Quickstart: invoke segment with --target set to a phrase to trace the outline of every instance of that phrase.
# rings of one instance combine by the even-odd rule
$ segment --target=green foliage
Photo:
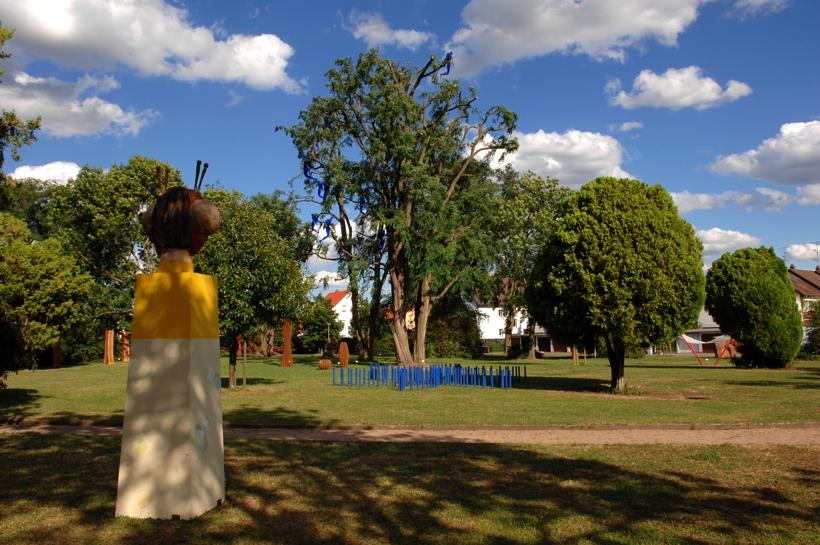
[[[331,343],[336,345],[339,334],[345,325],[338,320],[336,313],[332,308],[330,300],[324,298],[320,295],[316,295],[314,299],[307,307],[304,313],[299,317],[298,326],[294,326],[293,339],[293,346],[298,353],[316,353],[321,351],[327,341],[329,333]]]
[[[32,237],[37,240],[42,240],[53,235],[48,221],[49,207],[52,197],[54,184],[31,178],[22,180],[6,177],[0,179],[0,211],[7,212],[25,223],[31,232]]]
[[[182,185],[179,171],[165,163],[135,155],[124,165],[113,164],[107,173],[98,167],[84,166],[75,178],[65,185],[54,188],[51,209],[51,218],[56,232],[79,257],[83,268],[103,284],[114,284],[120,289],[135,289],[134,275],[138,272],[151,272],[155,271],[156,255],[153,247],[149,242],[140,222],[140,213],[160,196],[156,181],[156,167],[171,169],[169,188]]]
[[[58,241],[54,238],[41,241],[33,240],[28,229],[23,223],[7,213],[0,212],[0,342],[3,352],[0,362],[0,386],[5,387],[6,371],[34,367],[36,352],[50,347],[62,334],[70,329],[82,316],[82,301],[86,298],[92,282],[88,275],[80,273],[72,258],[64,254]]]
[[[293,251],[293,257],[300,262],[306,262],[312,251],[312,246],[314,238],[311,232],[310,224],[304,222],[297,216],[294,201],[284,200],[282,192],[277,191],[272,194],[265,194],[259,193],[250,198],[254,206],[272,215],[274,219],[274,229],[281,238],[286,241]]]
[[[354,288],[369,279],[373,285],[374,301],[378,299],[385,272],[389,273],[395,313],[392,328],[399,362],[411,362],[404,316],[417,300],[427,298],[417,310],[417,326],[423,332],[431,299],[445,292],[463,279],[465,272],[483,258],[478,252],[486,249],[473,230],[486,216],[486,167],[471,165],[490,153],[515,151],[518,142],[510,138],[517,116],[500,105],[482,112],[473,107],[477,95],[472,88],[462,89],[459,80],[439,79],[436,72],[444,66],[433,56],[422,68],[381,58],[377,50],[371,50],[357,59],[337,59],[335,68],[327,73],[329,97],[315,97],[311,105],[300,113],[300,122],[286,130],[301,155],[306,157],[328,193],[327,199],[310,198],[341,227],[341,235],[336,235],[343,275],[349,277]],[[306,180],[307,195],[316,195],[317,182]]]
[[[561,223],[552,235],[545,240],[536,261],[525,295],[530,314],[558,340],[567,344],[581,344],[596,335],[604,336],[612,371],[612,389],[623,389],[623,362],[627,348],[645,347],[669,342],[696,321],[703,302],[702,244],[690,224],[680,217],[670,195],[659,185],[650,186],[634,180],[598,178],[583,187],[567,201]]]
[[[732,253],[726,253],[713,263],[706,277],[706,308],[724,332],[743,344],[738,347],[739,356],[736,363],[743,367],[785,368],[789,366],[798,352],[802,339],[802,318],[797,308],[794,291],[785,263],[777,256],[772,248],[761,247],[739,249]]]
[[[479,323],[480,313],[468,305],[460,294],[451,294],[435,302],[431,311],[426,341],[427,345],[427,353],[428,357],[451,358],[480,358],[481,335]]]
[[[30,146],[37,140],[33,133],[41,128],[41,118],[39,117],[25,121],[20,120],[13,111],[2,110],[0,117],[0,179],[6,178],[2,172],[6,161],[5,150],[10,147],[13,160],[20,161],[19,148],[24,145]],[[14,30],[3,27],[0,20],[0,47],[3,47],[6,41],[12,38]],[[11,54],[0,50],[0,59],[10,58]],[[0,77],[5,73],[5,69],[0,69]]]
[[[219,316],[222,344],[230,348],[232,363],[235,363],[236,336],[256,331],[260,324],[278,325],[280,320],[290,320],[295,324],[302,312],[312,285],[296,257],[294,248],[278,234],[277,215],[257,199],[245,199],[239,192],[220,189],[208,189],[204,195],[217,205],[222,216],[222,227],[207,240],[202,250],[194,259],[197,272],[218,277]]]
[[[558,186],[558,180],[548,178],[544,179],[532,172],[521,175],[508,165],[504,170],[497,173],[501,186],[500,198],[494,216],[495,225],[493,231],[502,241],[502,247],[496,257],[496,278],[503,279],[503,284],[495,286],[506,315],[505,331],[508,338],[511,332],[513,320],[519,309],[525,305],[524,288],[534,266],[534,262],[542,243],[557,228],[562,206],[573,192],[568,188]]]

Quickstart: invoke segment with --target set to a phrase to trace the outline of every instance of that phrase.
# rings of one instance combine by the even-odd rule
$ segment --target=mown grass
[[[701,367],[694,358],[677,356],[653,357],[627,361],[626,378],[632,395],[608,394],[609,368],[606,359],[589,359],[587,365],[573,366],[569,358],[554,358],[531,363],[493,358],[447,361],[467,365],[527,365],[528,382],[515,384],[513,391],[448,387],[426,390],[400,392],[393,388],[340,388],[331,386],[331,372],[316,369],[317,356],[297,356],[294,368],[279,368],[279,358],[249,358],[247,388],[223,389],[224,422],[236,424],[279,425],[507,425],[792,422],[820,420],[820,362],[799,362],[794,369],[779,371],[738,369],[721,362],[721,367]],[[0,422],[22,422],[28,420],[122,422],[127,365],[119,362],[110,367],[98,363],[58,369],[48,368],[9,375],[9,390],[0,391]],[[227,360],[223,360],[222,376],[227,377]]]
[[[226,441],[227,498],[223,505],[191,521],[166,521],[114,518],[120,439],[116,437],[44,436],[16,434],[0,436],[0,457],[4,460],[3,481],[4,505],[0,513],[0,542],[20,544],[190,544],[442,543],[509,544],[571,543],[761,543],[817,543],[820,539],[820,473],[817,447],[742,447],[732,446],[608,445],[528,446],[480,444],[353,444],[233,440]]]

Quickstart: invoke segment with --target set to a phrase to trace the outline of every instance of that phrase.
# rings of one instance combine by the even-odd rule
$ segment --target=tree
[[[194,259],[197,272],[218,277],[219,320],[221,341],[229,348],[230,386],[235,388],[236,366],[236,353],[239,345],[237,337],[257,331],[260,324],[275,324],[282,320],[296,321],[303,311],[312,283],[297,259],[293,247],[277,233],[277,216],[259,202],[266,199],[245,199],[239,192],[220,189],[209,189],[203,195],[216,204],[222,216],[222,225],[218,231],[209,237],[202,250]]]
[[[24,122],[17,117],[14,111],[1,110],[0,119],[0,179],[6,178],[2,171],[6,161],[5,150],[10,147],[12,158],[16,161],[20,161],[19,148],[24,145],[31,146],[36,140],[34,132],[41,128],[41,120],[39,116]],[[0,21],[0,49],[4,46],[5,42],[13,37],[14,30],[2,26],[2,21]],[[10,58],[11,54],[0,50],[0,59]],[[0,69],[0,78],[5,73],[5,69]]]
[[[463,89],[457,80],[440,79],[437,72],[446,65],[434,56],[421,68],[381,58],[377,50],[370,50],[354,62],[351,58],[336,60],[336,68],[327,73],[330,97],[315,97],[311,105],[300,113],[300,122],[284,131],[291,137],[306,166],[322,178],[306,177],[306,187],[324,214],[340,226],[342,233],[334,236],[340,258],[345,264],[341,271],[353,279],[367,270],[373,282],[370,331],[374,331],[384,272],[389,276],[394,317],[391,325],[398,363],[409,364],[415,359],[410,350],[405,317],[410,309],[417,308],[417,361],[424,353],[423,337],[431,298],[442,294],[458,282],[464,269],[458,266],[455,253],[450,267],[441,267],[437,257],[446,255],[441,249],[469,239],[478,214],[469,213],[485,202],[471,201],[466,195],[479,186],[478,177],[486,175],[486,169],[469,170],[475,161],[517,150],[517,142],[507,137],[514,130],[517,116],[500,105],[481,112],[472,106],[477,98],[474,88]],[[460,262],[472,267],[472,259]]]
[[[680,217],[670,194],[659,185],[649,186],[636,180],[599,178],[584,186],[567,201],[559,227],[545,240],[537,257],[525,295],[529,311],[538,323],[544,325],[552,336],[568,344],[576,344],[597,334],[604,337],[611,369],[611,386],[614,392],[624,389],[624,361],[626,349],[668,343],[696,321],[703,303],[702,244],[691,225]]]
[[[534,262],[541,245],[557,226],[561,207],[571,194],[571,189],[558,186],[558,180],[550,178],[544,179],[531,171],[522,176],[509,166],[497,175],[501,183],[501,198],[495,213],[496,223],[495,231],[501,239],[503,246],[497,257],[496,273],[502,284],[497,286],[505,315],[505,347],[508,352],[511,345],[511,333],[515,317],[520,309],[525,306],[524,288],[533,268]],[[530,359],[535,359],[535,323],[530,319]]]
[[[461,293],[451,293],[436,301],[431,310],[429,328],[427,339],[427,353],[440,358],[461,358],[476,357],[480,356],[481,332],[479,323],[480,315],[477,309],[470,307]]]
[[[730,335],[742,344],[738,347],[739,357],[736,364],[745,367],[783,368],[789,366],[799,350],[803,335],[802,318],[797,308],[794,292],[785,263],[776,256],[773,248],[760,247],[739,249],[732,253],[726,253],[714,262],[706,276],[706,309],[720,326],[722,332]]]
[[[140,222],[140,213],[157,200],[159,193],[156,177],[157,166],[170,171],[169,188],[182,185],[180,173],[169,164],[135,155],[125,164],[112,164],[107,172],[98,167],[84,166],[75,178],[64,185],[53,187],[48,212],[48,224],[52,231],[75,257],[82,271],[90,274],[96,282],[86,303],[86,329],[71,336],[64,345],[68,354],[75,353],[91,359],[102,353],[103,332],[108,329],[130,330],[136,274],[153,272],[159,259]]]
[[[320,295],[316,295],[313,301],[308,305],[306,310],[300,318],[298,327],[294,328],[293,337],[294,345],[298,351],[305,353],[315,353],[320,352],[330,337],[330,341],[334,342],[344,327],[343,323],[339,321],[336,313],[332,308],[330,300],[324,298]]]
[[[3,352],[0,362],[0,387],[4,388],[7,372],[34,367],[36,353],[51,346],[82,317],[82,304],[88,293],[92,283],[89,275],[80,273],[73,259],[64,253],[58,241],[53,238],[42,241],[34,241],[26,225],[7,213],[0,212],[0,342]]]
[[[809,356],[815,356],[820,354],[820,301],[814,301],[810,303],[808,323],[807,326],[808,330],[806,334],[805,341],[801,348],[801,354]]]

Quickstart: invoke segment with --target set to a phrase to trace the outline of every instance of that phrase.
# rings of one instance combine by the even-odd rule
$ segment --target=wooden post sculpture
[[[123,330],[122,335],[122,362],[130,362],[130,333]]]
[[[291,340],[292,338],[292,324],[288,321],[286,321],[283,327],[283,339],[284,347],[282,361],[279,367],[292,367],[294,364],[292,354]]]
[[[114,363],[113,343],[114,331],[112,330],[106,330],[104,334],[104,354],[103,363],[106,365],[113,365]]]
[[[341,367],[348,367],[349,357],[349,351],[346,342],[341,342],[339,346],[339,358]]]
[[[137,275],[131,344],[131,362],[129,366],[115,516],[125,515],[136,518],[191,519],[218,505],[225,496],[218,314],[216,278],[194,273],[192,258],[201,248],[206,238],[218,228],[221,220],[215,205],[200,195],[200,165],[198,161],[194,191],[180,186],[167,190],[169,172],[165,176],[165,189],[156,203],[143,214],[142,221],[150,239],[156,246],[161,259],[156,273]],[[161,186],[161,171],[157,167],[158,182]]]

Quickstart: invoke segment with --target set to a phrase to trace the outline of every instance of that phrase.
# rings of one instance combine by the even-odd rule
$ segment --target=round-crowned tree
[[[530,314],[555,338],[565,343],[578,344],[598,335],[604,337],[611,369],[612,389],[618,391],[624,388],[624,357],[627,349],[668,343],[688,327],[695,324],[703,303],[702,244],[691,225],[681,218],[669,193],[659,185],[649,186],[633,179],[598,178],[584,186],[567,201],[558,227],[544,242],[531,273],[525,296]]]
[[[732,253],[726,253],[714,262],[706,277],[706,309],[720,326],[722,332],[728,334],[741,343],[736,364],[745,367],[784,368],[789,366],[799,350],[803,335],[801,315],[797,308],[794,290],[790,281],[785,263],[776,256],[773,248],[760,247],[739,249]]]

